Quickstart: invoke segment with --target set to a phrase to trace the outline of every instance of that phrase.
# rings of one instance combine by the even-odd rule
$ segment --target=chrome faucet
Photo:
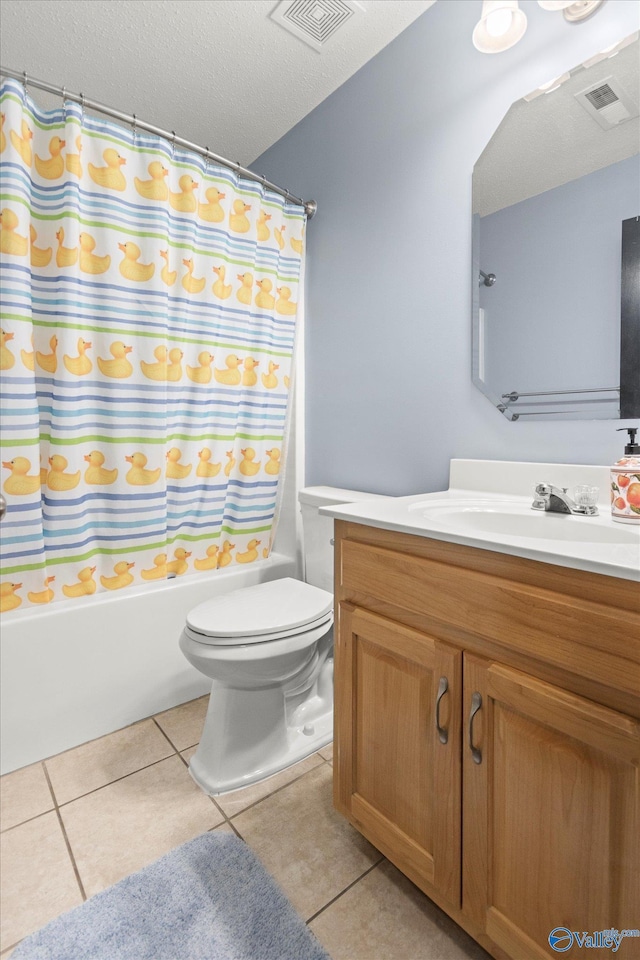
[[[582,516],[598,516],[598,509],[595,503],[578,503],[569,496],[566,488],[560,488],[548,483],[538,483],[535,488],[535,496],[531,509]]]

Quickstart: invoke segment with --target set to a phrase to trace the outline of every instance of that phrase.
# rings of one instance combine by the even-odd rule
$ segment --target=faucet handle
[[[531,505],[531,509],[542,510],[546,510],[547,502],[551,492],[550,486],[545,483],[538,483],[535,487],[535,494],[534,499]]]
[[[535,490],[536,494],[547,497],[548,496],[555,491],[561,490],[563,494],[568,494],[568,487],[556,487],[552,484],[547,482],[536,484]]]
[[[577,504],[584,507],[595,507],[598,501],[599,491],[599,487],[586,484],[576,485],[574,489],[574,499]]]

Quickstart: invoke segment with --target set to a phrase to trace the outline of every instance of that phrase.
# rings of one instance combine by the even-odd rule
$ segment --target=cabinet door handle
[[[482,754],[480,749],[474,746],[473,737],[473,723],[475,716],[482,707],[482,695],[478,692],[474,692],[471,699],[471,708],[468,725],[469,745],[473,760],[477,764],[481,764],[482,760]]]
[[[448,741],[448,730],[444,728],[440,725],[440,705],[442,699],[448,690],[448,681],[446,677],[442,676],[439,681],[438,694],[437,692],[435,715],[435,723],[439,739],[442,744],[446,744]]]

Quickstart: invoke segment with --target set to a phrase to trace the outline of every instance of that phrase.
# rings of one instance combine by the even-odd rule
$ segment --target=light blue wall
[[[640,214],[640,167],[637,155],[480,218],[479,225],[480,262],[486,272],[494,272],[499,280],[491,287],[479,284],[480,306],[485,310],[486,382],[494,396],[515,388],[520,391],[613,387],[619,384],[621,263],[621,221]],[[602,404],[603,416],[611,405]]]
[[[515,48],[498,55],[479,54],[471,44],[471,34],[481,10],[480,0],[440,0],[251,166],[303,197],[317,199],[320,211],[308,225],[307,318],[307,483],[336,485],[398,495],[445,488],[451,457],[609,464],[622,450],[617,421],[509,423],[472,384],[470,348],[471,169],[512,101],[639,28],[636,0],[609,0],[592,19],[570,26],[559,13],[544,12],[534,0],[520,2],[530,21],[526,35]]]

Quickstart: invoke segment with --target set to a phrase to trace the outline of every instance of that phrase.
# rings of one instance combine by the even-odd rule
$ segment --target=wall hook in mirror
[[[479,270],[480,279],[486,287],[490,287],[494,285],[497,279],[496,274],[492,273],[487,274],[481,270]]]

